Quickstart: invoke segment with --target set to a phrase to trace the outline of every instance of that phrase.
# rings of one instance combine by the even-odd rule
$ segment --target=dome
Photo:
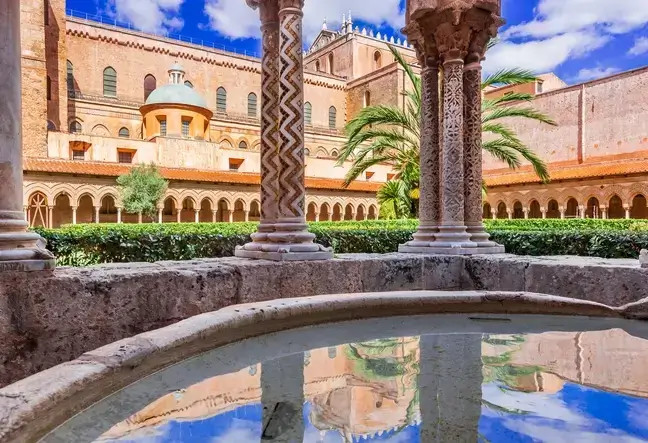
[[[204,108],[208,108],[207,104],[203,97],[192,88],[183,84],[167,84],[156,89],[151,93],[146,101],[145,105],[160,104],[176,104],[194,106]]]

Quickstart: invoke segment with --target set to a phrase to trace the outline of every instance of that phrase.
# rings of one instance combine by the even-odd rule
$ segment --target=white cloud
[[[637,56],[645,53],[648,52],[648,37],[641,37],[636,39],[633,47],[628,51],[628,55],[635,56]]]
[[[598,66],[599,67],[581,69],[577,75],[574,80],[578,82],[583,82],[597,79],[609,76],[614,74],[620,71],[620,69],[615,67],[609,67],[605,68]]]
[[[504,40],[499,43],[486,54],[486,59],[484,63],[484,69],[486,73],[492,73],[501,69],[512,68],[522,68],[531,70],[537,73],[544,73],[552,71],[558,66],[570,59],[585,56],[590,52],[603,46],[609,41],[609,37],[592,32],[583,31],[567,33],[540,40],[525,41],[518,43],[512,40]]]
[[[358,19],[370,24],[377,25],[385,24],[399,30],[404,24],[404,15],[400,8],[400,0],[382,0],[373,2],[370,6],[366,0],[311,0],[305,2],[303,28],[304,38],[307,43],[312,42],[321,29],[323,21],[327,17],[329,29],[335,29],[340,23],[343,15],[351,11],[354,20]],[[244,0],[206,0],[205,12],[209,18],[211,28],[223,35],[234,39],[250,37],[258,37],[260,33],[259,13],[249,8]]]
[[[543,38],[565,33],[594,28],[603,33],[622,34],[641,27],[648,22],[648,2],[641,0],[540,0],[536,10],[536,15],[533,20],[509,28],[504,36],[528,36],[538,38]]]
[[[109,13],[114,16],[119,20],[131,23],[137,28],[143,31],[157,33],[161,32],[178,30],[183,27],[184,22],[180,15],[180,8],[185,0],[109,0],[107,5]]]

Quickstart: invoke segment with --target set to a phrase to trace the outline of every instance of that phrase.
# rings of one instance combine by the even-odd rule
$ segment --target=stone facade
[[[58,220],[71,218],[66,214],[81,189],[91,190],[110,184],[113,209],[102,212],[100,220],[114,220],[119,204],[114,184],[115,175],[97,175],[97,169],[73,160],[74,148],[83,148],[85,163],[118,163],[120,151],[131,151],[133,163],[154,162],[163,167],[186,169],[186,175],[222,171],[219,181],[198,181],[202,193],[210,194],[210,201],[219,201],[213,190],[228,192],[244,179],[235,173],[260,174],[261,63],[258,59],[66,16],[64,0],[21,1],[23,121],[23,151],[25,163],[24,209],[29,213],[52,208],[52,218],[33,217],[31,223],[58,226]],[[642,69],[575,86],[566,86],[553,74],[542,75],[536,84],[485,91],[487,99],[515,91],[536,94],[533,105],[557,120],[557,128],[522,120],[508,122],[523,140],[548,163],[553,182],[542,185],[526,165],[514,174],[489,156],[483,158],[484,177],[490,190],[483,207],[483,217],[507,218],[542,217],[571,217],[648,218],[645,159],[648,143],[648,123],[645,95],[648,69]],[[355,27],[350,19],[342,30],[324,30],[304,57],[305,149],[307,208],[313,200],[327,203],[310,211],[310,221],[340,205],[340,213],[357,213],[359,207],[379,213],[375,194],[381,184],[395,176],[388,165],[378,165],[358,181],[358,187],[344,190],[341,182],[349,166],[335,167],[335,159],[344,141],[343,125],[367,104],[405,105],[409,82],[389,51],[392,38]],[[145,78],[151,74],[157,87],[166,83],[168,66],[179,60],[185,68],[187,79],[214,113],[203,141],[143,131],[143,118],[139,110],[145,99]],[[116,97],[106,96],[103,89],[104,70],[110,66],[116,73]],[[416,52],[411,44],[397,40],[392,43],[417,66]],[[185,183],[170,176],[169,198],[184,193]],[[225,107],[217,102],[219,87],[225,91]],[[74,195],[54,189],[75,188]],[[313,188],[311,179],[327,179]],[[256,107],[250,103],[250,94],[256,94]],[[248,202],[246,193],[236,197]],[[137,214],[123,217],[137,220]],[[94,192],[93,200],[103,196]]]

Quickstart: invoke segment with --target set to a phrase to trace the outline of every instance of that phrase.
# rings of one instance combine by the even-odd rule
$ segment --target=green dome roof
[[[194,106],[207,109],[208,107],[203,97],[192,88],[183,84],[168,84],[157,88],[151,93],[146,101],[145,105],[160,104],[177,104]]]

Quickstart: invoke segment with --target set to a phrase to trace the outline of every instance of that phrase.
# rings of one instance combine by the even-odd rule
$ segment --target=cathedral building
[[[69,223],[254,221],[259,219],[261,67],[257,57],[220,50],[207,43],[141,33],[105,20],[65,10],[65,0],[26,0],[21,2],[24,184],[24,207],[30,225],[56,227]],[[554,118],[560,125],[555,128],[524,121],[509,122],[523,140],[549,162],[553,181],[542,185],[526,166],[514,173],[485,155],[484,176],[490,189],[483,208],[485,217],[626,217],[648,218],[646,177],[648,173],[648,107],[645,95],[648,68],[581,85],[567,86],[553,75],[543,76],[533,87],[534,105]],[[307,220],[361,220],[378,218],[377,189],[395,176],[390,165],[376,165],[345,189],[342,181],[351,163],[336,167],[336,158],[345,141],[344,126],[364,106],[379,104],[405,107],[410,84],[388,48],[396,45],[408,61],[416,63],[415,52],[406,41],[355,27],[350,15],[338,30],[324,28],[305,54],[305,139],[307,206]],[[124,211],[121,206],[115,179],[140,163],[155,163],[170,185],[153,221]],[[510,92],[507,88],[484,91],[487,97]]]

